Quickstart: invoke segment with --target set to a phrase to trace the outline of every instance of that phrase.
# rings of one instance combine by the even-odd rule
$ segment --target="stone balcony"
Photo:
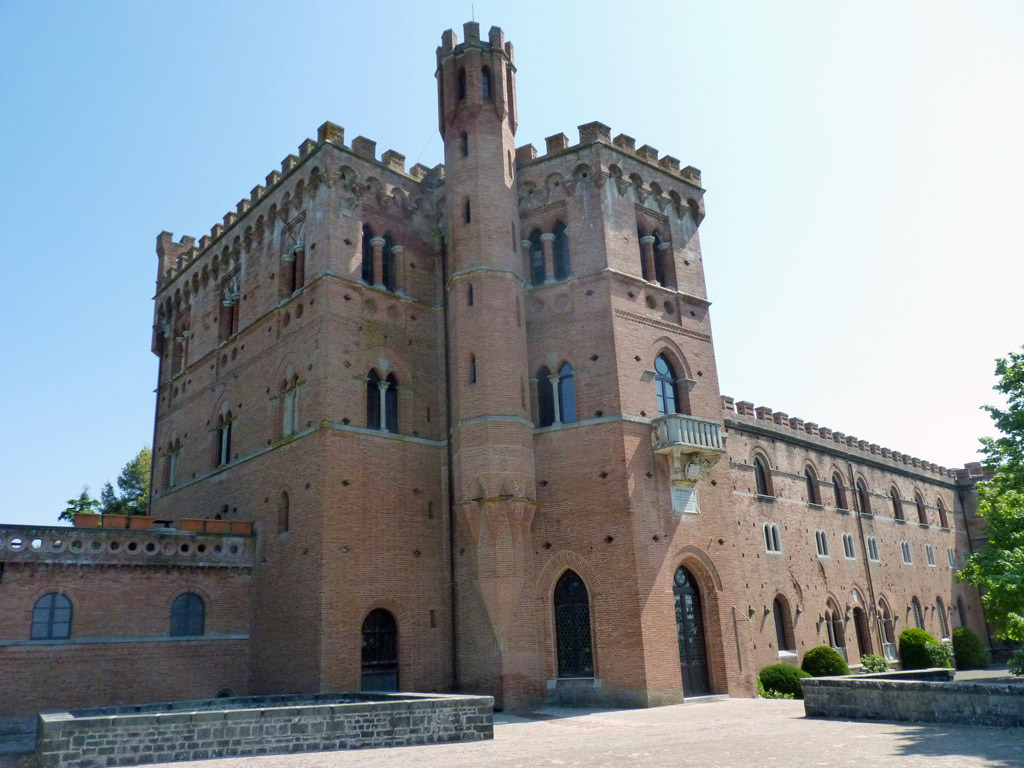
[[[670,479],[674,485],[693,488],[702,473],[709,471],[725,453],[721,422],[681,414],[669,414],[652,420],[652,446],[655,453],[668,457]]]

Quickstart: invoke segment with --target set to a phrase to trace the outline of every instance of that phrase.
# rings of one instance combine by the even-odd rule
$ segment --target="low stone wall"
[[[493,701],[492,697],[430,694],[371,694],[349,693],[219,699],[39,714],[35,751],[42,768],[98,768],[214,758],[467,741],[493,738]]]
[[[809,717],[929,722],[949,722],[978,725],[1024,726],[1024,684],[974,681],[953,683],[953,671],[940,669],[847,677],[808,678],[801,681],[804,695],[805,714]]]

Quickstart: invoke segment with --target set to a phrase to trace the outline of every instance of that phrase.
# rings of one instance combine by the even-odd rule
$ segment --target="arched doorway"
[[[872,653],[872,648],[867,615],[863,608],[858,606],[853,609],[853,617],[858,647],[858,651],[861,656]]]
[[[363,623],[362,630],[362,666],[361,691],[398,691],[398,663],[397,626],[393,615],[385,609],[378,608],[369,613]]]
[[[695,579],[687,569],[680,567],[675,573],[673,589],[676,615],[678,639],[684,696],[695,696],[710,693],[710,689],[704,629],[699,588]]]

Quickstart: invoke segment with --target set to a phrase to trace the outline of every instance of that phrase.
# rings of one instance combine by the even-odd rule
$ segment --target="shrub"
[[[843,675],[847,675],[851,672],[846,662],[840,654],[833,648],[829,646],[817,646],[806,652],[801,666],[802,670],[815,677]]]
[[[1024,649],[1017,649],[1010,657],[1008,661],[1008,669],[1014,676],[1024,676]]]
[[[790,665],[784,664],[775,664],[762,669],[758,678],[760,687],[759,692],[765,698],[803,698],[802,688],[800,684],[800,679],[810,677],[808,673]]]
[[[865,671],[869,673],[875,673],[884,672],[889,670],[889,665],[886,659],[881,656],[873,654],[865,654],[861,656],[861,662]]]
[[[903,630],[900,634],[898,642],[900,659],[904,670],[917,669],[923,669],[933,667],[950,667],[949,658],[951,652],[949,648],[945,646],[924,630],[915,627]]]
[[[957,668],[962,670],[973,669],[983,669],[989,666],[991,661],[990,656],[979,636],[967,627],[962,626],[954,629],[952,633],[953,650]]]

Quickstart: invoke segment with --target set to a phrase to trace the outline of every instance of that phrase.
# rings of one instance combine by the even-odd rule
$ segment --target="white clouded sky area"
[[[88,2],[0,0],[0,255],[0,325],[5,333],[0,408],[6,438],[0,447],[1,523],[54,524],[66,501],[88,484],[94,496],[151,437],[157,362],[150,350],[157,233],[200,237],[327,119],[345,126],[347,143],[358,134],[430,167],[443,161],[436,114],[435,53],[442,32],[475,16],[483,31],[498,24],[515,47],[519,104],[518,145],[532,143],[543,153],[545,137],[563,132],[576,144],[578,125],[597,120],[702,170],[707,212],[701,235],[721,391],[951,468],[976,459],[977,438],[991,431],[983,403],[995,403],[993,361],[1024,344],[1020,227],[1024,173],[1024,5],[1014,0],[966,2],[599,2],[428,2]]]

